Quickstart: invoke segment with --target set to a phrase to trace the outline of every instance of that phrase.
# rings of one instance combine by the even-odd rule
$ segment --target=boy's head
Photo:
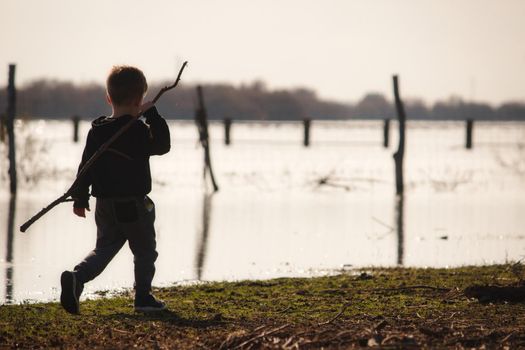
[[[140,69],[130,66],[114,66],[111,70],[107,78],[106,84],[107,92],[111,104],[116,106],[131,105],[140,105],[148,87],[146,79],[143,73]]]

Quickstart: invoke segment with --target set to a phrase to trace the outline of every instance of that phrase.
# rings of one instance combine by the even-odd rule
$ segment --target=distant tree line
[[[204,84],[205,100],[210,119],[219,119],[230,118],[234,120],[299,120],[307,118],[316,119],[381,119],[396,117],[393,102],[380,93],[370,93],[354,104],[337,102],[320,99],[313,90],[302,88],[283,90],[270,90],[261,82],[255,82],[250,84],[237,86],[226,84]],[[17,92],[17,115],[24,117],[47,118],[69,118],[74,115],[89,119],[110,113],[110,109],[105,100],[105,88],[98,84],[89,84],[77,85],[69,82],[45,79],[40,79],[20,87]],[[422,100],[405,100],[405,108],[409,119],[453,120],[473,119],[478,120],[525,120],[525,102],[507,102],[495,108],[486,103],[466,102],[459,98],[451,98],[445,101],[440,101],[431,106],[426,105]],[[167,118],[178,119],[193,119],[195,104],[195,86],[186,84],[178,86],[176,91],[165,94],[158,103],[158,107]],[[5,87],[0,90],[0,113],[6,110],[6,91]],[[152,84],[149,89],[150,97],[169,82]]]

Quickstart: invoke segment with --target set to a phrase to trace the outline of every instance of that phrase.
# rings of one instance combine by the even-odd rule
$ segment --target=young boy
[[[115,66],[111,71],[107,79],[107,101],[111,105],[113,113],[110,117],[103,116],[94,120],[89,131],[79,170],[99,147],[131,120],[135,120],[133,125],[114,141],[111,145],[92,165],[83,177],[73,195],[74,202],[73,209],[74,214],[80,217],[85,217],[85,210],[89,210],[89,186],[91,186],[91,195],[97,198],[96,202],[95,219],[97,227],[97,239],[95,249],[71,271],[64,271],[61,276],[61,304],[68,313],[79,314],[79,300],[84,284],[98,276],[127,241],[134,256],[135,294],[134,310],[142,312],[164,310],[165,306],[164,302],[155,299],[151,294],[151,285],[155,270],[155,261],[157,257],[154,225],[155,213],[154,204],[147,195],[151,190],[151,178],[149,160],[150,155],[161,155],[170,151],[170,133],[167,125],[151,102],[143,103],[143,98],[147,90],[147,84],[144,74],[138,68],[127,66]],[[146,123],[138,119],[143,113]]]

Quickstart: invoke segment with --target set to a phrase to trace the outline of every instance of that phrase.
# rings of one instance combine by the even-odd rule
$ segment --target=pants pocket
[[[137,221],[138,217],[138,213],[137,206],[135,201],[131,200],[132,201],[118,202],[114,202],[114,206],[115,214],[117,221],[123,223],[128,223],[132,222]]]

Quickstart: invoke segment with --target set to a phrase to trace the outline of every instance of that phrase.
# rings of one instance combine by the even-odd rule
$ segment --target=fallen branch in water
[[[316,179],[312,181],[314,185],[318,188],[322,186],[326,186],[330,187],[339,188],[349,191],[355,190],[357,187],[352,185],[356,183],[368,183],[372,185],[376,183],[388,183],[380,179],[375,178],[353,177],[338,177],[334,176],[335,169],[327,174]]]

